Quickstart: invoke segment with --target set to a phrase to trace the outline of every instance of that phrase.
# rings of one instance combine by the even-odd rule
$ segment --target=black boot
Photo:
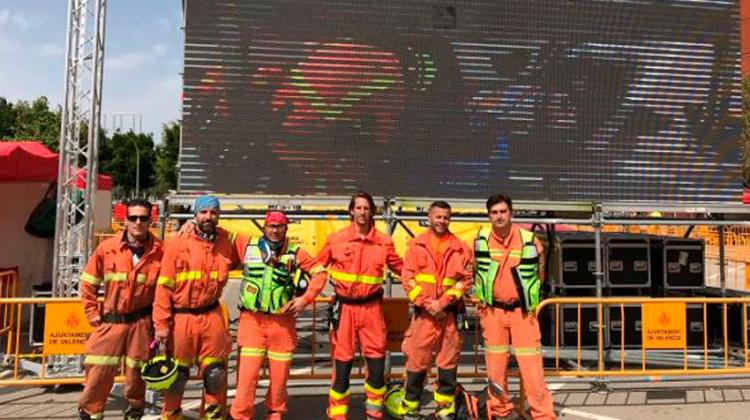
[[[144,409],[142,408],[138,408],[130,407],[124,411],[124,420],[141,420],[142,417],[144,413]]]

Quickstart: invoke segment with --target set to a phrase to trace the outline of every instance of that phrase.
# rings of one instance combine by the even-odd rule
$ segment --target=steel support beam
[[[56,219],[53,272],[53,296],[60,297],[73,296],[78,293],[78,282],[80,274],[93,246],[94,202],[98,170],[97,166],[105,33],[106,0],[69,0],[65,76],[65,98],[62,109],[59,154]]]

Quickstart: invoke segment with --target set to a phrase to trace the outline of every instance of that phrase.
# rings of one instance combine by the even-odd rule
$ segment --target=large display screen
[[[739,202],[742,190],[741,101],[739,1],[712,0],[519,0],[425,1],[409,0],[186,0],[185,61],[179,188],[182,192],[209,191],[228,193],[303,195],[345,195],[362,188],[376,195],[403,197],[478,198],[503,191],[518,199],[553,201],[601,201]]]

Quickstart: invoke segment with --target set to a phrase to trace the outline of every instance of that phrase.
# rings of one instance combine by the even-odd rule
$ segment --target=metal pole
[[[719,260],[720,276],[720,280],[721,296],[724,297],[726,296],[726,286],[725,263],[725,237],[724,233],[725,225],[719,225]]]
[[[135,140],[131,138],[131,140],[136,150],[136,187],[135,185],[136,192],[135,193],[136,197],[139,197],[139,189],[140,181],[139,183],[140,163],[140,157],[139,148],[136,141]]]
[[[392,236],[395,229],[395,225],[396,219],[393,208],[394,200],[385,197],[384,202],[383,220],[386,223],[387,235]],[[393,283],[392,274],[389,272],[386,279],[386,295],[389,299],[394,295],[392,293],[393,289]]]
[[[603,293],[604,274],[603,270],[602,251],[602,247],[601,230],[603,222],[601,203],[594,203],[594,213],[592,219],[592,224],[595,230],[595,262],[596,296],[601,298]]]

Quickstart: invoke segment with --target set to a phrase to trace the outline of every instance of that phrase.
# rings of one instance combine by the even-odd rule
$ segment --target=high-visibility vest
[[[281,309],[291,300],[294,295],[296,285],[301,275],[301,271],[297,268],[296,259],[296,253],[299,248],[297,244],[289,243],[284,253],[278,257],[276,265],[269,265],[264,262],[262,253],[257,238],[253,238],[247,245],[243,266],[243,278],[240,303],[243,308],[250,311],[276,314],[280,313]]]
[[[519,229],[523,246],[520,250],[509,249],[510,257],[520,257],[519,265],[511,269],[515,285],[520,299],[521,307],[524,312],[532,311],[538,306],[540,299],[541,282],[538,275],[539,261],[539,255],[534,240],[534,233],[524,229]],[[501,251],[490,250],[488,241],[489,231],[483,228],[475,241],[475,247],[474,251],[475,263],[474,294],[481,301],[489,305],[493,304],[493,291],[499,268],[499,263],[492,258],[492,254],[502,257]]]

